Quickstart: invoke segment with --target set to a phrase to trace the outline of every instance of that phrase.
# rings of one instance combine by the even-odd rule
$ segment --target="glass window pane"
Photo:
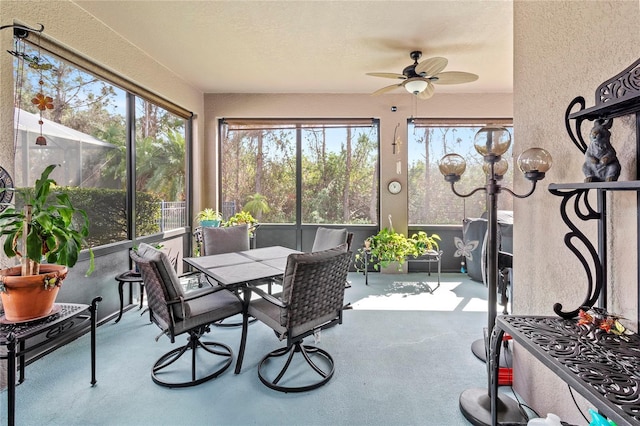
[[[378,170],[377,166],[378,146],[378,126],[360,125],[288,122],[262,120],[258,123],[252,123],[248,119],[246,123],[221,124],[221,171],[223,214],[225,218],[241,210],[249,211],[261,223],[297,223],[296,211],[303,211],[299,222],[331,224],[377,223],[378,210]],[[301,199],[297,198],[298,184],[302,195]],[[297,158],[298,146],[302,154]]]
[[[302,222],[317,224],[377,224],[378,210],[377,154],[378,150],[377,126],[317,126],[302,129]]]
[[[239,125],[230,130],[224,126],[221,141],[221,170],[223,213],[224,220],[241,211],[249,211],[260,223],[295,223],[296,207],[296,186],[295,182],[296,158],[296,131],[294,125],[260,125]]]
[[[141,237],[186,226],[186,202],[185,198],[186,166],[185,120],[152,103],[136,97],[135,149],[136,153],[136,236]]]
[[[88,212],[90,223],[89,242],[93,247],[127,239],[125,199],[125,124],[125,92],[105,81],[98,78],[51,54],[46,54],[26,43],[16,43],[16,49],[19,53],[14,60],[17,81],[15,103],[16,136],[15,147],[15,186],[32,186],[44,168],[50,164],[60,164],[51,175],[59,185],[69,187],[68,191],[74,205]],[[39,142],[47,144],[35,144],[39,137]]]
[[[449,183],[445,181],[437,166],[439,161],[445,154],[454,153],[462,155],[467,163],[466,170],[460,181],[456,183],[456,190],[464,195],[477,187],[485,185],[486,178],[482,167],[484,163],[482,156],[475,151],[474,144],[475,133],[486,124],[470,125],[447,124],[417,125],[411,123],[409,127],[408,160],[409,168],[408,173],[409,220],[410,224],[461,224],[465,217],[479,217],[484,213],[486,204],[485,191],[479,191],[469,198],[461,198],[452,193]],[[513,179],[513,161],[511,147],[503,156],[508,162],[509,167],[501,183],[508,187],[512,187]],[[513,197],[498,197],[498,210],[513,210]],[[504,126],[511,132],[513,145],[513,126]]]

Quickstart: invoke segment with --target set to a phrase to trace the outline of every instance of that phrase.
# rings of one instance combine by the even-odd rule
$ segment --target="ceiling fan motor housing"
[[[424,73],[418,75],[415,71],[415,63],[404,68],[402,74],[406,76],[407,78],[424,77]]]
[[[409,78],[421,77],[425,77],[427,75],[424,73],[418,74],[415,72],[415,68],[418,64],[418,61],[422,55],[422,51],[413,51],[410,53],[410,57],[414,62],[414,63],[404,68],[402,74]]]

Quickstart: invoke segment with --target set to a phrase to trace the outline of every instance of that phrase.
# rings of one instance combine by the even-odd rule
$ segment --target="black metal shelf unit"
[[[638,166],[640,155],[640,59],[617,75],[601,84],[595,91],[595,106],[586,109],[584,97],[578,96],[569,105],[565,114],[565,126],[572,141],[583,154],[587,147],[582,133],[582,125],[585,120],[610,119],[628,115],[635,115],[636,156],[635,181],[574,183],[550,184],[548,189],[552,194],[563,197],[560,214],[570,230],[565,236],[565,244],[578,258],[585,268],[588,282],[588,293],[581,305],[565,311],[560,303],[554,306],[554,312],[564,318],[571,318],[576,316],[581,306],[594,306],[596,302],[603,308],[607,308],[607,239],[606,226],[607,220],[606,201],[607,193],[613,191],[636,191],[637,215],[637,229],[640,230],[640,170]],[[596,220],[598,229],[597,247],[585,237],[578,227],[570,220],[567,209],[571,200],[577,218],[583,221]],[[637,267],[638,299],[637,303],[638,309],[636,330],[640,331],[640,267]],[[586,248],[589,254],[585,257],[572,243],[572,239],[578,239]],[[595,208],[590,204],[588,196],[589,191],[596,191],[597,199]],[[638,259],[640,262],[640,231],[636,236],[638,251]],[[577,104],[579,109],[574,111]]]
[[[548,316],[525,316],[507,315],[498,317],[491,338],[491,349],[489,362],[492,381],[491,386],[492,425],[499,425],[498,384],[498,374],[500,353],[504,334],[508,333],[511,338],[590,402],[599,412],[620,426],[637,426],[640,422],[640,379],[637,373],[640,368],[640,356],[637,349],[640,344],[640,338],[637,334],[620,336],[580,325],[576,319],[565,319]]]
[[[513,340],[539,360],[618,425],[637,425],[640,421],[640,381],[637,374],[640,364],[637,348],[640,343],[639,335],[620,336],[580,325],[576,317],[582,306],[592,307],[597,303],[606,308],[607,302],[607,274],[606,195],[612,191],[635,191],[638,209],[637,224],[640,231],[640,180],[636,169],[635,181],[605,182],[554,183],[548,186],[552,194],[562,197],[560,212],[569,231],[564,238],[565,245],[578,257],[587,274],[588,292],[582,303],[567,310],[557,303],[553,310],[562,318],[506,315],[499,316],[491,335],[490,355],[488,364],[490,372],[491,425],[499,424],[501,410],[498,397],[498,378],[500,354],[504,333],[509,333]],[[596,105],[586,110],[584,98],[578,97],[572,101],[565,114],[565,125],[574,144],[584,153],[587,147],[581,132],[583,120],[610,119],[635,113],[636,151],[636,164],[640,154],[640,59],[624,71],[601,85],[596,92]],[[598,241],[594,245],[582,232],[579,225],[591,220],[597,221]],[[595,191],[597,196],[595,208],[589,198],[589,191]],[[577,104],[581,107],[579,111],[571,112]],[[636,236],[640,252],[639,231]],[[574,211],[572,217],[568,214],[572,206]],[[637,279],[640,286],[640,267]],[[640,308],[637,321],[640,325]]]

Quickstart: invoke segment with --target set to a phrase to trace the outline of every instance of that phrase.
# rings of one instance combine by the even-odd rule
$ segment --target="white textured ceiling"
[[[445,71],[465,71],[480,75],[477,81],[460,85],[436,86],[436,93],[513,92],[513,21],[511,1],[486,0],[408,1],[195,1],[188,0],[158,1],[92,1],[76,0],[75,3],[184,80],[206,93],[368,93],[399,81],[365,75],[366,71],[401,73],[404,67],[411,64],[410,50],[422,50],[424,59],[434,56],[444,56],[450,61]]]

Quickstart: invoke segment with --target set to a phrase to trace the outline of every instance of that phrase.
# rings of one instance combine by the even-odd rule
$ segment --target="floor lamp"
[[[466,163],[463,157],[455,153],[446,155],[439,161],[439,168],[446,181],[450,183],[453,193],[459,197],[466,198],[484,189],[486,195],[486,209],[488,216],[487,247],[488,324],[486,336],[490,336],[496,320],[498,264],[497,229],[497,196],[504,191],[518,198],[526,198],[535,191],[537,181],[543,179],[552,162],[550,154],[542,148],[531,148],[521,154],[518,159],[518,166],[528,180],[532,181],[532,187],[528,193],[520,195],[498,183],[507,171],[508,163],[502,156],[511,146],[511,136],[508,130],[502,127],[487,126],[477,132],[474,139],[474,145],[477,152],[484,157],[483,169],[486,175],[486,186],[476,188],[467,194],[460,194],[454,186],[466,169]],[[487,361],[488,386],[484,388],[474,388],[463,391],[459,400],[460,410],[468,421],[477,426],[491,424],[491,415],[490,392],[491,386],[490,365]],[[498,394],[498,419],[500,423],[514,423],[527,421],[516,401],[507,396]],[[485,341],[485,350],[489,350],[489,344]],[[490,359],[487,353],[486,360]]]

